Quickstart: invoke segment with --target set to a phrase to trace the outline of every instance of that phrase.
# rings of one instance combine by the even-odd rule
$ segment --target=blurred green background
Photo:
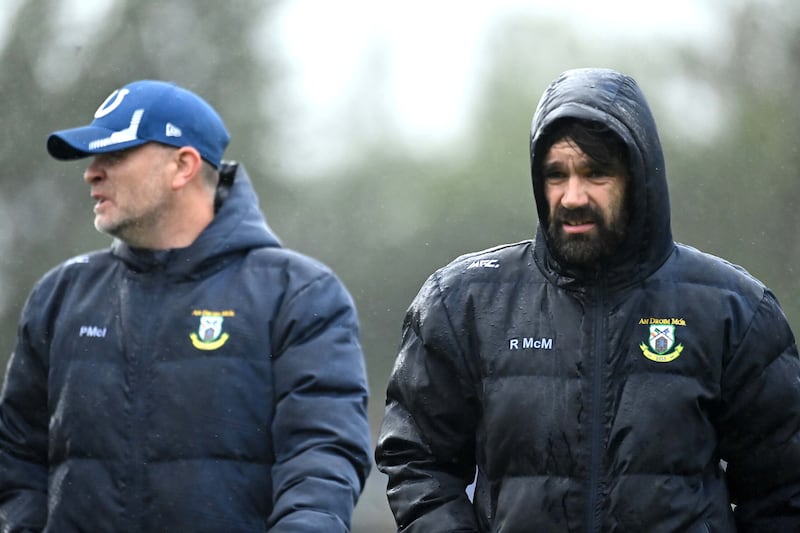
[[[798,199],[800,116],[800,3],[793,0],[710,0],[659,2],[527,2],[385,1],[129,0],[5,0],[0,20],[2,123],[6,131],[0,150],[3,172],[0,183],[0,369],[13,348],[17,319],[29,289],[46,270],[70,256],[109,245],[109,239],[93,230],[90,198],[81,177],[84,162],[59,163],[46,156],[45,138],[52,131],[89,122],[95,109],[112,90],[134,79],[155,78],[174,81],[201,94],[220,111],[234,138],[226,156],[244,163],[256,185],[267,220],[287,246],[321,259],[339,274],[358,302],[372,393],[370,412],[374,435],[381,421],[385,384],[394,359],[405,309],[428,274],[462,253],[532,237],[536,223],[528,169],[528,133],[531,116],[545,85],[567,67],[603,66],[621,69],[639,80],[655,112],[665,150],[676,239],[741,264],[775,290],[794,328],[800,330],[800,306],[795,265],[800,260]],[[385,477],[374,470],[354,516],[355,533],[395,531],[384,493]]]

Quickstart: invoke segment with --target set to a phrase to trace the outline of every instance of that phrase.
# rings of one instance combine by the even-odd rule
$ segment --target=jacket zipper
[[[599,505],[600,497],[600,477],[603,460],[603,401],[604,397],[603,392],[604,385],[603,374],[606,349],[605,314],[605,283],[602,282],[598,294],[598,300],[595,317],[595,343],[592,388],[592,414],[590,440],[589,482],[587,508],[587,531],[591,533],[601,531],[602,515]]]
[[[143,521],[146,511],[146,473],[147,467],[145,450],[148,430],[147,417],[150,390],[149,373],[153,362],[155,329],[159,322],[158,303],[158,295],[164,294],[165,278],[163,272],[157,271],[152,274],[152,280],[136,280],[134,290],[143,295],[134,307],[147,310],[143,315],[140,330],[147,333],[139,337],[145,341],[132,348],[131,358],[134,365],[132,372],[133,380],[131,392],[132,396],[132,421],[133,433],[132,464],[131,468],[133,479],[131,487],[131,498],[132,506],[130,515],[132,531],[142,531]],[[127,338],[131,339],[131,330],[124,332]],[[127,325],[130,329],[131,322]]]

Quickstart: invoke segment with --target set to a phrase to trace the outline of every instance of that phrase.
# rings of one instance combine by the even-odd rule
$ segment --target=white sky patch
[[[726,124],[725,119],[727,115],[723,99],[717,90],[712,86],[701,81],[682,78],[674,78],[667,82],[659,90],[666,112],[659,117],[659,121],[669,125],[671,131],[679,131],[687,140],[701,144],[706,144],[712,142]]]
[[[286,154],[284,165],[291,174],[316,174],[349,158],[352,141],[385,136],[412,146],[416,155],[436,150],[464,132],[477,93],[476,80],[486,59],[482,53],[483,40],[499,16],[539,17],[565,26],[587,41],[619,42],[635,51],[646,45],[653,46],[657,39],[714,48],[726,40],[718,10],[729,9],[734,2],[683,0],[652,2],[637,0],[564,0],[560,2],[520,0],[408,0],[404,2],[381,0],[342,0],[335,2],[316,0],[292,0],[270,11],[273,17],[265,29],[285,69],[270,103],[279,115],[281,152]]]
[[[18,11],[22,7],[23,0],[4,0],[3,4],[2,13],[0,16],[0,48],[4,48],[10,36],[11,24],[15,19]]]
[[[444,1],[433,2],[418,0],[395,4],[402,7],[382,19],[383,23],[382,34],[391,50],[392,68],[388,98],[392,103],[395,116],[406,130],[410,130],[431,141],[442,135],[449,136],[462,128],[465,110],[473,96],[471,79],[481,35],[486,28],[486,21],[495,12],[490,3],[455,3]]]
[[[63,0],[56,3],[52,15],[45,23],[49,24],[51,29],[48,33],[51,43],[35,65],[34,72],[39,85],[55,91],[70,86],[82,75],[83,71],[74,59],[80,56],[83,49],[97,34],[91,29],[102,27],[102,22],[109,14],[116,4],[115,0],[98,0],[94,1],[78,0]]]
[[[528,11],[537,12],[556,17],[573,26],[577,32],[583,31],[587,35],[601,35],[607,39],[631,41],[640,40],[651,40],[655,38],[684,42],[718,38],[718,19],[713,8],[713,1],[683,0],[672,0],[665,2],[634,0],[611,0],[603,1],[581,0],[562,0],[558,2],[516,2],[518,7],[528,7]]]
[[[403,2],[383,2],[372,0],[344,0],[332,3],[310,0],[298,0],[284,5],[272,22],[276,43],[282,50],[288,77],[278,96],[288,104],[292,119],[286,132],[288,146],[305,145],[310,137],[325,139],[325,150],[312,150],[311,157],[293,158],[307,168],[314,165],[313,159],[346,154],[346,147],[337,147],[337,143],[347,143],[348,130],[359,130],[348,110],[360,107],[374,117],[361,116],[360,120],[375,122],[361,129],[373,129],[402,139],[412,137],[417,145],[433,147],[463,130],[468,116],[464,113],[474,96],[473,70],[481,35],[487,27],[487,22],[497,11],[497,5],[490,2],[465,2],[410,0]],[[331,162],[320,160],[318,166],[323,167]]]

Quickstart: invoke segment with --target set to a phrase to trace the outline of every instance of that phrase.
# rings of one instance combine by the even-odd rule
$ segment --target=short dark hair
[[[554,143],[567,139],[575,143],[601,170],[605,171],[610,175],[628,176],[628,154],[626,145],[618,135],[606,125],[600,122],[576,119],[563,119],[556,122],[544,132],[542,138],[537,145],[537,173],[541,172],[544,156]]]
[[[219,171],[210,163],[202,159],[202,165],[200,170],[200,174],[206,185],[213,190],[216,190],[219,180]]]

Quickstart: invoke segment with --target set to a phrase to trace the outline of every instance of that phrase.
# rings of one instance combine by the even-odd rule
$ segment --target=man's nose
[[[83,175],[84,181],[90,184],[100,180],[105,176],[105,170],[102,164],[98,160],[97,158],[93,158],[92,160],[85,170]]]
[[[561,200],[561,204],[566,208],[573,208],[585,205],[588,201],[588,196],[587,194],[584,180],[575,175],[572,175],[566,180],[564,193]]]

